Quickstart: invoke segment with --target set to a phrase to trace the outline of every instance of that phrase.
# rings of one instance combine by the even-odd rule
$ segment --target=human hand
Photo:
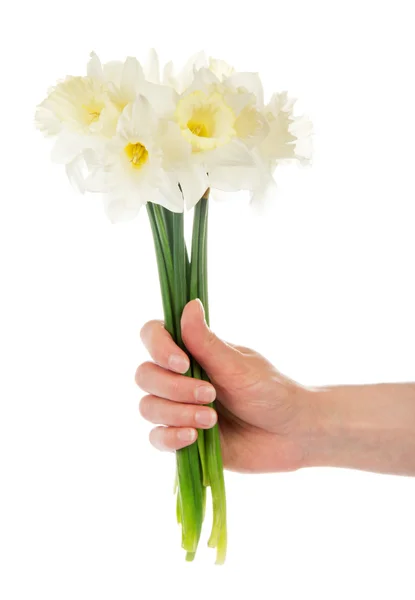
[[[141,337],[154,362],[144,362],[136,370],[136,383],[148,394],[140,401],[140,412],[147,421],[165,426],[151,430],[150,441],[157,449],[174,451],[193,443],[197,437],[197,428],[204,429],[215,425],[218,415],[224,465],[227,469],[242,472],[258,472],[288,471],[300,468],[305,462],[306,442],[312,410],[311,392],[280,374],[263,356],[248,348],[229,344],[219,339],[205,324],[203,305],[197,299],[188,303],[182,315],[182,336],[186,347],[208,374],[211,383],[183,376],[189,366],[189,358],[174,342],[161,321],[150,321],[142,328]],[[203,405],[213,402],[216,396],[215,409]]]

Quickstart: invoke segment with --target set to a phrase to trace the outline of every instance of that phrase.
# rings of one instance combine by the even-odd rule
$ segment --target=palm
[[[250,349],[238,346],[233,346],[243,357],[237,370],[227,368],[226,365],[218,371],[208,373],[211,381],[217,391],[217,399],[215,406],[218,413],[224,464],[227,469],[242,472],[290,471],[298,468],[301,462],[302,453],[298,443],[290,435],[294,428],[294,423],[299,419],[298,408],[294,400],[297,385],[280,374],[264,357]]]

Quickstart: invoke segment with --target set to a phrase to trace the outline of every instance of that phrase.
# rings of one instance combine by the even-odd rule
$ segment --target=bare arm
[[[312,393],[315,412],[315,428],[310,435],[305,466],[323,466],[344,467],[386,473],[415,476],[415,384],[403,383],[356,386],[342,386],[320,389]]]

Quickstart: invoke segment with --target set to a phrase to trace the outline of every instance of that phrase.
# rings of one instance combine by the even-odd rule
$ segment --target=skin
[[[415,476],[415,384],[387,384],[322,388],[306,388],[282,375],[267,359],[251,349],[230,344],[217,337],[206,325],[202,304],[195,299],[185,306],[181,322],[183,340],[188,350],[208,373],[211,384],[183,376],[189,366],[189,358],[174,342],[161,321],[150,321],[141,329],[141,338],[153,361],[141,364],[136,371],[135,381],[146,394],[141,400],[138,410],[145,419],[157,425],[150,433],[150,442],[159,450],[175,451],[195,442],[198,429],[207,429],[219,421],[224,466],[229,470],[250,473],[293,471],[305,467],[326,466],[358,469],[376,472]],[[205,406],[215,399],[215,409]]]

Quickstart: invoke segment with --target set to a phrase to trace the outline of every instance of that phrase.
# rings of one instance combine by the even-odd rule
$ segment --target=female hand
[[[184,310],[181,321],[183,341],[190,353],[206,371],[211,383],[183,376],[189,367],[189,358],[174,342],[161,321],[150,321],[142,328],[141,337],[154,362],[144,362],[136,370],[136,383],[147,393],[140,402],[140,411],[143,417],[152,423],[164,425],[151,430],[150,441],[157,449],[174,451],[193,443],[197,437],[197,429],[209,428],[219,421],[224,466],[228,469],[243,472],[266,472],[295,470],[305,465],[307,442],[313,416],[313,392],[281,375],[265,358],[251,349],[226,343],[217,337],[206,325],[202,304],[197,299],[188,303]],[[213,409],[205,405],[216,399]]]

